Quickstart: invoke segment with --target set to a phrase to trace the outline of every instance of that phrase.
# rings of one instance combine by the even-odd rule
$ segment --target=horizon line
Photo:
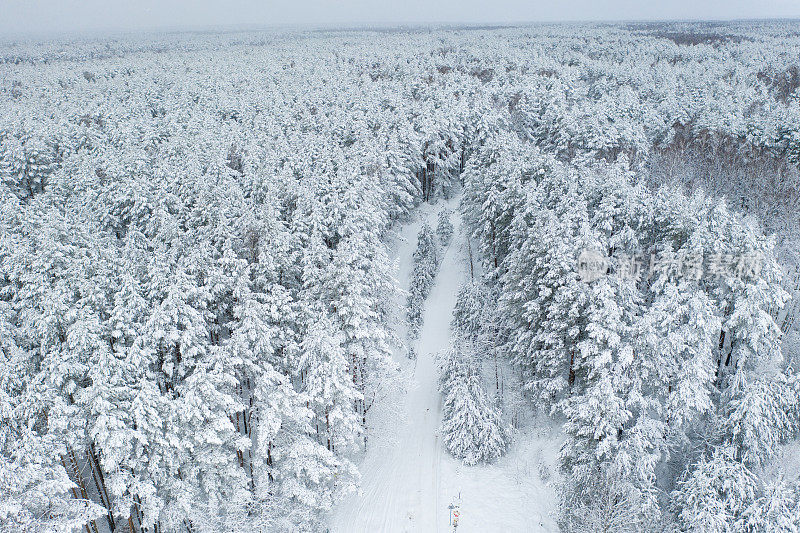
[[[7,40],[12,39],[32,41],[55,40],[66,38],[101,38],[105,37],[162,34],[169,34],[261,32],[280,30],[297,31],[333,31],[348,32],[369,31],[374,29],[389,30],[394,29],[398,30],[433,29],[441,30],[474,29],[484,29],[488,30],[543,25],[596,24],[618,25],[624,24],[681,23],[723,23],[772,22],[800,22],[800,14],[796,17],[689,18],[685,19],[667,18],[639,19],[576,19],[512,21],[408,21],[392,22],[386,21],[335,23],[251,23],[187,25],[146,26],[130,28],[115,27],[54,30],[29,30],[14,32],[0,31],[0,39]]]

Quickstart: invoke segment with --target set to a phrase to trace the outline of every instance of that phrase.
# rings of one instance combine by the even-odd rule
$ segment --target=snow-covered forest
[[[800,57],[800,22],[733,22],[720,23],[562,24],[513,27],[145,34],[0,43],[0,532],[34,532],[453,531],[525,531],[663,531],[742,532],[800,531]]]

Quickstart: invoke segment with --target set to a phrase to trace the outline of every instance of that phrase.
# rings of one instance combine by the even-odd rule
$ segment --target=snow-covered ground
[[[398,282],[404,289],[408,287],[417,234],[425,221],[435,228],[437,212],[446,205],[454,211],[455,238],[444,252],[436,282],[426,302],[422,330],[414,346],[418,355],[416,361],[409,360],[403,347],[395,349],[395,357],[401,369],[397,386],[382,396],[373,408],[372,419],[378,421],[370,430],[370,447],[360,465],[362,476],[362,490],[338,504],[332,519],[332,530],[336,532],[422,532],[451,531],[449,504],[459,504],[461,516],[457,532],[557,531],[551,514],[556,502],[550,474],[560,441],[560,434],[545,420],[539,428],[529,427],[517,434],[509,454],[495,464],[469,467],[450,457],[441,444],[438,433],[441,416],[440,395],[437,388],[436,353],[446,347],[450,340],[450,322],[458,291],[469,275],[466,251],[466,238],[461,228],[456,198],[433,206],[425,204],[419,209],[415,220],[399,228],[393,252]],[[406,339],[405,298],[400,294],[395,307],[398,338]]]

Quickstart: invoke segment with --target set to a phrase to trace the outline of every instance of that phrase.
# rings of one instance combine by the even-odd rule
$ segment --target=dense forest
[[[493,462],[513,446],[520,412],[543,413],[564,432],[556,483],[559,527],[565,531],[797,531],[800,527],[800,293],[800,25],[788,22],[541,25],[507,28],[164,34],[0,45],[0,531],[17,532],[326,531],[330,513],[344,495],[359,490],[359,460],[374,436],[373,405],[387,384],[397,379],[396,347],[413,344],[443,248],[450,244],[456,214],[464,221],[475,260],[473,281],[460,291],[452,323],[453,347],[438,357],[443,408],[442,436],[447,450],[468,464]],[[399,290],[387,249],[387,237],[425,204],[459,196],[459,213],[440,212],[439,224],[420,231],[408,301],[409,339],[397,337],[389,316]]]

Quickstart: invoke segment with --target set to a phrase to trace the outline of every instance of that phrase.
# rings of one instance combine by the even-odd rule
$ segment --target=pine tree
[[[430,225],[424,224],[418,235],[417,247],[413,255],[414,266],[409,291],[407,317],[409,321],[409,333],[412,338],[416,337],[422,324],[422,310],[424,301],[433,286],[439,263],[439,251],[435,236]]]
[[[41,192],[47,187],[50,177],[56,168],[55,155],[45,139],[37,135],[25,135],[20,139],[8,137],[3,141],[0,153],[0,181],[4,181],[10,189],[22,199],[26,200]]]
[[[484,340],[487,335],[486,331],[489,315],[488,311],[491,299],[488,289],[481,283],[470,283],[462,286],[458,293],[451,323],[452,328],[457,334],[474,342],[480,339]]]
[[[438,215],[438,221],[436,231],[441,246],[447,247],[452,237],[453,231],[453,226],[450,219],[451,213],[448,209],[445,208],[440,211]]]
[[[65,450],[57,435],[58,428],[49,424],[41,405],[49,393],[32,380],[31,354],[19,345],[13,322],[13,309],[0,297],[0,530],[7,531],[69,533],[107,514],[104,508],[82,496],[75,482],[71,480],[65,468],[57,459]],[[50,423],[59,424],[59,420],[54,418]]]
[[[102,507],[91,501],[74,497],[78,485],[71,481],[61,465],[50,463],[46,457],[53,452],[42,448],[42,444],[33,444],[35,438],[17,452],[28,457],[23,460],[6,458],[5,453],[0,454],[0,529],[7,531],[55,533],[70,533],[103,516],[106,512]]]
[[[736,459],[734,450],[730,447],[715,449],[710,457],[703,457],[687,474],[680,482],[679,489],[672,492],[673,504],[677,514],[677,523],[683,530],[694,531],[723,532],[734,530],[738,521],[743,518],[745,512],[756,500],[758,487],[755,475]]]
[[[446,447],[454,457],[461,459],[468,465],[491,462],[504,454],[510,441],[510,431],[484,388],[480,377],[475,370],[476,363],[468,341],[457,341],[456,345],[439,356],[440,389],[443,394],[443,419],[441,427],[442,438]]]
[[[736,527],[749,531],[777,532],[784,531],[797,531],[800,526],[800,486],[797,482],[791,483],[782,478],[780,478],[766,484],[761,488],[760,495],[745,511],[741,519],[736,523]]]
[[[312,321],[300,344],[297,356],[298,369],[302,374],[303,392],[314,415],[315,431],[319,442],[332,452],[337,448],[346,449],[352,446],[362,430],[359,417],[354,408],[356,400],[361,398],[348,371],[348,362],[342,347],[343,338],[341,332],[336,330],[328,317],[321,313],[316,320]]]

